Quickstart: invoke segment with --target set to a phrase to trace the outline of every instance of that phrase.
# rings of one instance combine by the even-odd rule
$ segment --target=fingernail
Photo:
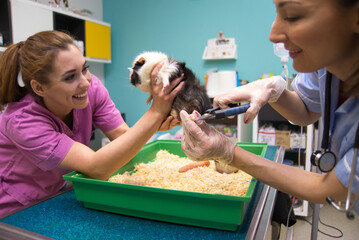
[[[244,119],[244,123],[247,124],[248,122],[248,117],[245,117]]]

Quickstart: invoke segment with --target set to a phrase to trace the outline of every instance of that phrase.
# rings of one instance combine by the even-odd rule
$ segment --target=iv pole
[[[311,236],[311,240],[317,240],[318,232],[319,213],[320,209],[320,204],[314,204],[313,209],[312,223]],[[322,126],[321,121],[319,121],[318,128],[319,128],[318,131],[320,134],[319,138],[318,136],[318,141],[317,146],[320,146],[320,139],[322,139]],[[319,168],[315,167],[315,172],[318,173],[318,169]]]
[[[312,223],[311,240],[317,240],[318,230],[319,214],[320,209],[320,205],[318,204],[314,204],[313,210]]]

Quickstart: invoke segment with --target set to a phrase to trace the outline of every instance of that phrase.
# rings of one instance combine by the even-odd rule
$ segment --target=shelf
[[[298,153],[299,151],[299,149],[286,149],[286,152],[293,153]],[[300,149],[301,154],[302,153],[305,153],[307,151],[304,149]]]
[[[301,126],[291,124],[291,123],[279,114],[267,103],[260,111],[258,115],[253,122],[253,142],[258,142],[258,132],[261,126],[266,123],[271,123],[274,127],[278,128],[282,125],[286,125],[289,130],[298,132],[298,130],[300,131]],[[313,124],[303,127],[303,131],[306,135],[306,140],[305,149],[300,150],[301,157],[300,158],[300,167],[307,171],[311,171],[311,164],[310,157],[315,148],[314,135],[315,129]],[[299,150],[290,149],[286,149],[285,154],[285,159],[294,161],[294,166],[298,165],[298,158]],[[294,210],[296,216],[308,216],[308,201],[303,201],[302,205]]]
[[[85,57],[85,58],[88,62],[92,62],[103,63],[109,64],[113,61],[107,59],[93,58]]]
[[[283,122],[287,122],[289,121],[282,116],[276,111],[268,104],[265,104],[261,109],[258,115],[258,120],[261,121],[276,121]]]
[[[300,151],[300,159],[298,159],[299,157],[299,153],[298,151],[290,150],[287,149],[285,152],[284,159],[287,160],[291,160],[293,162],[293,166],[298,167],[298,160],[300,161],[299,164],[304,167],[306,163],[306,152],[304,151]]]
[[[76,40],[80,40],[85,43],[85,22],[83,19],[75,18],[75,17],[56,12],[53,12],[53,23],[54,21],[53,28],[54,30],[63,31],[68,33],[72,35],[75,39]]]
[[[212,61],[217,60],[237,60],[237,58],[233,57],[228,57],[214,58],[204,57],[201,59],[206,60]]]
[[[33,1],[25,0],[0,0],[2,5],[4,1],[11,3],[11,10],[7,22],[11,20],[12,30],[12,42],[16,43],[21,41],[25,41],[28,37],[41,31],[56,30],[65,32],[73,36],[75,40],[83,44],[79,47],[87,61],[101,63],[111,63],[111,25],[107,23],[76,14],[71,11],[65,9],[53,7]]]
[[[62,9],[64,8],[59,8],[36,2],[27,0],[15,0],[22,3],[24,3],[37,7],[49,10],[55,12],[65,15],[84,20],[98,23],[103,25],[110,26],[111,26],[110,24],[105,22],[99,21],[95,19],[80,15],[75,13],[70,10]]]

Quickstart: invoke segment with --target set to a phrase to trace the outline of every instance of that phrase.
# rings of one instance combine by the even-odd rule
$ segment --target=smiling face
[[[278,42],[283,42],[288,50],[293,61],[293,68],[299,72],[312,72],[324,67],[339,77],[345,78],[346,72],[354,64],[356,69],[359,60],[358,23],[357,9],[353,7],[345,8],[338,5],[335,0],[274,0],[277,11],[277,15],[270,34],[270,40],[275,43]]]
[[[74,109],[84,109],[88,104],[88,89],[90,85],[91,75],[88,69],[88,64],[79,50],[73,45],[69,45],[68,50],[60,50],[55,60],[54,67],[54,71],[49,75],[50,83],[46,85],[41,85],[42,89],[41,95],[45,104],[48,109],[61,119],[63,119]]]

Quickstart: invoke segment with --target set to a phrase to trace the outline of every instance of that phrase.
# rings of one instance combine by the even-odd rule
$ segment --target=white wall
[[[86,16],[97,20],[102,21],[103,19],[103,15],[102,0],[68,0],[69,8],[71,10],[75,10],[80,11],[84,9],[86,9],[92,12],[94,14]],[[48,5],[49,0],[28,0],[31,1],[36,1],[40,3]],[[62,5],[63,0],[60,0]],[[52,3],[56,1],[52,0]],[[55,2],[53,5],[55,6]]]

